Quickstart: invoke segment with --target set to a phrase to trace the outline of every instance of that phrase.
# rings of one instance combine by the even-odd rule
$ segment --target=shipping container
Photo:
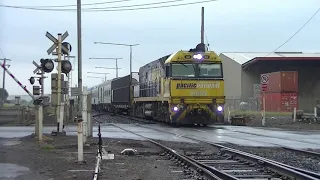
[[[293,112],[295,106],[297,110],[298,108],[298,93],[294,92],[290,93],[262,93],[261,96],[261,100],[265,95],[265,100],[266,112]],[[261,110],[263,110],[263,101],[261,101]]]
[[[267,75],[269,76],[268,79],[267,87],[265,91],[266,92],[273,92],[277,93],[282,92],[299,92],[298,89],[298,72],[296,71],[278,71],[280,72],[275,72],[263,74],[261,75]]]

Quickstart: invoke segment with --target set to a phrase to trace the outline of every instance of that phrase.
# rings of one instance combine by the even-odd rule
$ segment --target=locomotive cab
[[[169,82],[170,86],[170,98],[169,103],[170,119],[172,123],[181,124],[204,124],[202,125],[212,124],[216,122],[223,122],[224,118],[223,113],[225,100],[224,93],[224,86],[222,62],[218,56],[213,51],[205,52],[197,51],[197,48],[188,52],[182,51],[178,52],[178,54],[169,57],[165,63],[165,69],[166,73],[165,77],[165,81]]]

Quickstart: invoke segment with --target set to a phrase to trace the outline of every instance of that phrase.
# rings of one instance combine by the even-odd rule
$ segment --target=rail
[[[118,128],[136,135],[143,138],[167,151],[167,156],[169,155],[182,163],[185,163],[192,167],[199,173],[205,176],[210,179],[219,180],[223,180],[217,176],[207,169],[202,167],[198,164],[202,164],[201,163],[192,161],[193,160],[189,158],[176,152],[176,151],[168,147],[161,144],[146,137],[129,130],[126,129],[116,125],[117,124],[111,124],[114,126]],[[236,179],[231,179],[234,180]]]
[[[178,135],[181,137],[191,140],[204,143],[220,148],[222,153],[227,152],[241,157],[245,159],[250,159],[250,161],[254,161],[267,167],[283,174],[286,174],[294,177],[299,179],[308,180],[313,180],[320,179],[320,174],[306,170],[295,167],[275,161],[255,155],[231,148],[218,144],[209,142],[204,140],[201,140],[194,138],[182,135]],[[137,126],[145,127],[144,128],[152,129],[157,131],[164,132],[170,134],[177,135],[174,133],[170,132],[151,127],[138,124]]]

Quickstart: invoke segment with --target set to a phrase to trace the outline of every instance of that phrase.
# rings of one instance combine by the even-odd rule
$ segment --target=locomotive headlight
[[[222,106],[218,106],[217,109],[220,113],[223,109]]]
[[[203,58],[202,54],[196,54],[192,56],[194,57],[192,58],[199,60],[201,60]]]
[[[179,109],[177,106],[174,106],[173,109],[176,113]]]

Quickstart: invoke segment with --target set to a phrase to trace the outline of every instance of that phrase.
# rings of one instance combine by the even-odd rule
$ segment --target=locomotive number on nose
[[[191,96],[207,96],[207,91],[191,91]]]

